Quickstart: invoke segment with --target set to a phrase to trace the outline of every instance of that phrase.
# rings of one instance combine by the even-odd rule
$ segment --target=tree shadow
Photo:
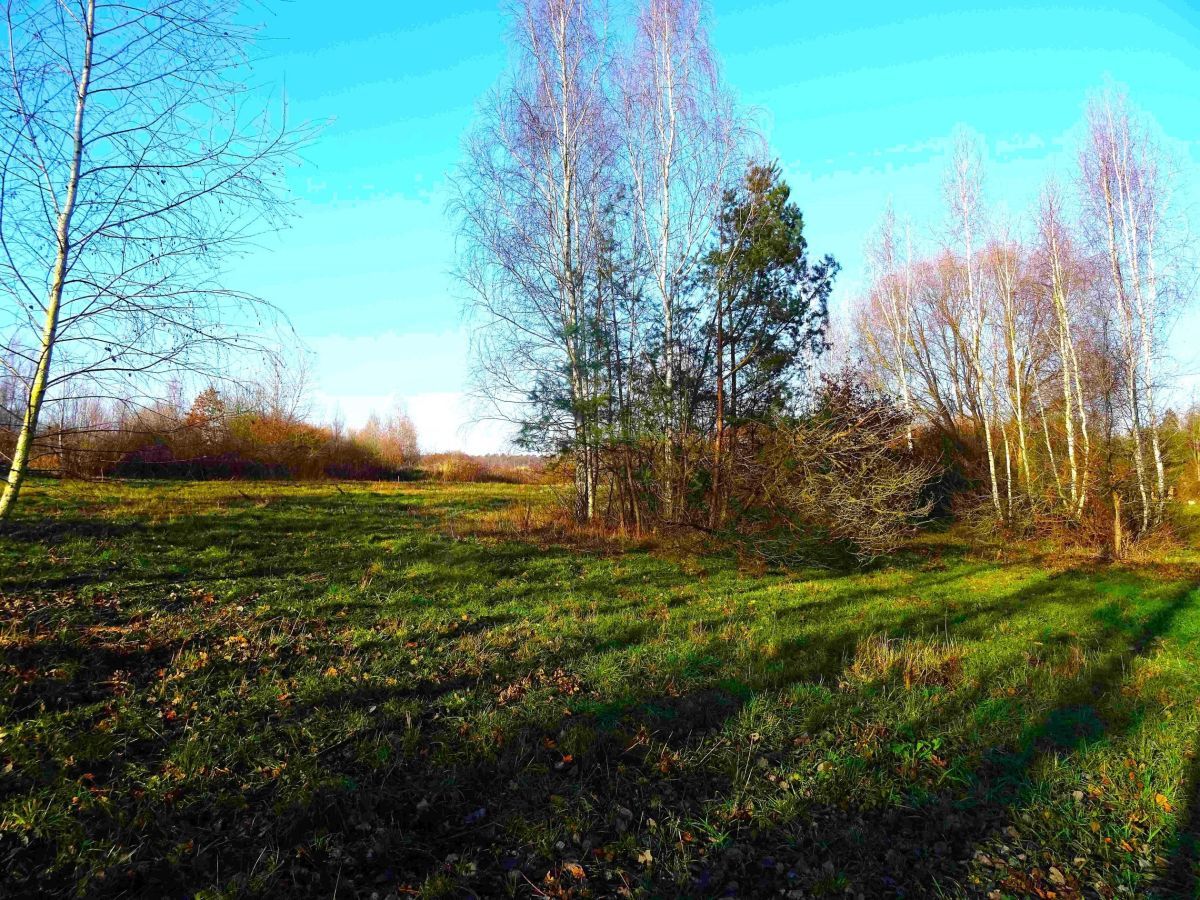
[[[1195,599],[1196,581],[1174,586],[1144,610],[1095,600],[1094,571],[1064,571],[987,599],[887,605],[897,589],[885,581],[826,596],[800,592],[776,614],[790,636],[773,648],[736,646],[719,637],[728,620],[704,615],[693,624],[710,638],[691,649],[660,646],[673,633],[648,615],[646,592],[661,594],[668,610],[686,606],[696,579],[676,564],[581,574],[569,549],[415,536],[439,523],[445,510],[402,512],[379,502],[283,497],[262,512],[255,506],[127,529],[120,538],[146,544],[147,561],[121,570],[136,575],[128,605],[161,606],[164,585],[221,580],[233,594],[286,580],[294,601],[355,609],[376,631],[354,645],[354,653],[386,659],[397,684],[330,681],[310,702],[239,701],[235,690],[264,666],[299,678],[304,658],[213,660],[202,671],[208,683],[232,691],[224,716],[207,723],[157,724],[119,747],[121,769],[89,766],[112,795],[107,809],[78,815],[70,831],[78,847],[105,840],[133,851],[86,886],[90,896],[185,895],[207,887],[243,894],[364,896],[418,888],[437,879],[475,896],[641,892],[650,896],[805,895],[927,896],[935,890],[973,892],[974,855],[995,845],[1038,789],[1040,761],[1135,733],[1142,713],[1116,702],[1131,663],[1176,630]],[[580,628],[522,657],[520,637],[497,647],[476,672],[437,669],[404,677],[407,639],[376,626],[388,593],[402,585],[420,595],[408,606],[446,626],[423,634],[414,652],[477,643],[525,624],[515,600],[552,604],[565,589],[604,604],[615,620],[601,635]],[[1015,615],[1032,616],[1085,603],[1092,628],[1081,638],[1047,623],[1039,646],[1012,646],[960,683],[911,688],[894,674],[864,677],[853,671],[858,648],[878,634],[952,645],[990,640]],[[114,672],[127,670],[130,695],[148,690],[152,672],[181,651],[184,639],[126,653],[63,636],[5,652],[6,666],[69,672],[62,696],[102,707]],[[67,894],[76,889],[62,841],[34,833],[23,847],[0,835],[9,889]],[[1041,677],[1050,666],[1062,668],[1029,704],[1036,713],[1016,731],[987,731],[972,718],[1005,679]],[[133,771],[147,784],[199,740],[227,749],[209,774],[140,798],[128,789]],[[532,582],[512,589],[508,605],[458,616],[472,590],[522,577],[538,565],[580,573],[570,585]],[[899,794],[842,797],[833,775],[824,781],[814,746],[834,758],[830,772],[884,770]],[[906,572],[905,592],[937,595],[996,569],[991,563]],[[27,717],[38,702],[56,715],[55,681],[33,680],[5,707],[4,724]],[[920,692],[939,698],[898,721],[881,721],[880,703]],[[1194,846],[1183,839],[1167,889],[1193,882]],[[616,688],[588,682],[610,657],[635,668]],[[935,734],[953,736],[961,763],[952,767],[920,743]],[[114,579],[112,566],[86,563],[69,575],[71,587]],[[153,558],[153,544],[193,557],[186,572]],[[1005,872],[1009,892],[1045,887],[1026,872]],[[31,790],[54,773],[30,770],[6,792]],[[239,551],[207,560],[203,554],[230,539]],[[1073,668],[1070,653],[1083,639],[1092,657]],[[710,562],[710,576],[730,580],[732,562]],[[207,646],[225,633],[199,631],[188,646]],[[207,600],[187,596],[178,612],[203,612]],[[804,765],[799,790],[787,787],[788,767]],[[769,654],[772,666],[746,671],[745,659]],[[26,581],[4,573],[0,590],[21,590]],[[366,578],[383,549],[397,560]],[[791,707],[781,700],[797,692],[820,700]],[[45,544],[71,532],[13,538]],[[1181,833],[1196,833],[1194,801]],[[766,775],[784,778],[773,800]],[[115,540],[115,533],[95,531],[85,538]],[[263,774],[262,759],[285,763]],[[44,592],[67,587],[48,578]]]

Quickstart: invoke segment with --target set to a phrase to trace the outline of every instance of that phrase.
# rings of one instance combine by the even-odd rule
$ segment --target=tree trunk
[[[1076,455],[1073,403],[1073,396],[1071,386],[1071,375],[1068,359],[1069,354],[1066,329],[1060,320],[1060,357],[1062,361],[1062,387],[1064,403],[1063,420],[1066,442],[1069,471],[1069,498],[1072,511],[1076,509],[1079,498],[1079,479]]]
[[[992,502],[997,515],[1003,518],[1003,510],[1000,495],[991,419],[990,414],[984,409],[983,414],[983,421],[990,476]]]
[[[1133,370],[1128,373],[1129,381],[1128,393],[1132,413],[1135,465],[1142,508],[1141,532],[1148,531],[1152,518],[1152,499],[1150,495],[1146,470],[1140,406],[1136,384],[1136,363]]]
[[[1004,449],[1006,490],[1007,513],[1010,519],[1012,515],[1013,499],[1012,480],[1012,460],[1011,445],[1007,426],[1002,428]]]
[[[26,474],[49,379],[49,373],[57,335],[60,309],[71,248],[70,226],[76,203],[82,162],[84,117],[92,68],[95,16],[95,0],[89,0],[85,25],[85,39],[83,61],[79,80],[72,138],[73,154],[64,202],[59,215],[56,232],[57,248],[50,291],[48,297],[37,367],[29,391],[27,403],[4,490],[0,498],[0,522],[7,520],[18,497]]]
[[[1113,514],[1112,551],[1114,559],[1121,559],[1124,554],[1124,539],[1121,512],[1121,502],[1119,494],[1115,490],[1112,492]]]
[[[712,488],[712,503],[710,513],[710,527],[715,529],[721,525],[723,515],[724,419],[724,327],[721,291],[718,287],[716,298],[716,308],[714,320],[716,324],[716,392],[715,405],[716,409]]]
[[[1089,487],[1089,476],[1091,469],[1091,442],[1086,407],[1084,399],[1081,373],[1073,339],[1068,333],[1068,346],[1076,396],[1076,405],[1079,416],[1079,430],[1082,441],[1082,449],[1083,455],[1077,504],[1075,512],[1076,518],[1081,517],[1086,504]]]

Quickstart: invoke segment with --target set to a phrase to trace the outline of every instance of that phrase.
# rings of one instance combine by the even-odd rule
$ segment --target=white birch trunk
[[[84,121],[92,69],[95,26],[95,0],[89,0],[86,11],[84,49],[78,82],[72,136],[73,151],[63,204],[59,212],[56,230],[57,247],[36,369],[30,387],[25,411],[3,493],[0,497],[0,522],[8,518],[20,492],[27,470],[48,383],[53,353],[58,337],[58,322],[71,249],[71,221],[76,207],[84,143]]]

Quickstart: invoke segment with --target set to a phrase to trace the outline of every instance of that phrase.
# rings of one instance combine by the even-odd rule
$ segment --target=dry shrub
[[[437,480],[448,483],[472,483],[488,481],[490,473],[485,465],[478,459],[461,452],[452,452],[430,456],[422,467]]]
[[[847,375],[826,379],[814,410],[803,418],[760,426],[753,430],[754,451],[737,465],[734,501],[744,509],[736,527],[751,538],[762,553],[775,556],[800,555],[811,561],[834,550],[845,551],[861,565],[895,551],[927,516],[933,504],[924,494],[937,473],[936,467],[904,449],[906,415],[892,402]]]
[[[929,641],[915,638],[889,639],[885,634],[877,634],[858,641],[853,660],[843,679],[843,686],[876,682],[902,681],[906,689],[924,686],[943,686],[953,688],[962,681],[965,649],[951,641]]]
[[[1132,563],[1152,563],[1157,562],[1189,545],[1188,541],[1181,534],[1176,523],[1165,522],[1149,531],[1137,536],[1132,540],[1127,541],[1125,552],[1122,558]]]
[[[1174,504],[1168,505],[1166,518],[1160,522],[1151,522],[1149,529],[1143,531],[1139,520],[1140,502],[1131,483],[1119,487],[1121,547],[1119,554],[1115,550],[1115,509],[1111,493],[1093,491],[1078,520],[1068,519],[1060,514],[1044,516],[1046,524],[1041,530],[1041,535],[1050,539],[1058,547],[1087,551],[1109,560],[1152,561],[1186,544],[1186,517],[1177,516]]]
[[[479,514],[472,522],[472,531],[482,536],[508,540],[573,546],[601,550],[615,550],[632,545],[620,534],[601,521],[583,523],[576,521],[565,504],[552,501],[538,502],[525,501],[511,504]],[[645,541],[639,547],[649,547]]]
[[[227,398],[210,386],[189,403],[177,395],[147,408],[76,403],[69,417],[39,432],[34,449],[32,467],[74,477],[134,477],[208,479],[344,479],[377,480],[404,477],[415,453],[415,437],[403,430],[412,424],[398,414],[359,433],[346,434],[336,428],[311,423],[294,414],[251,403],[252,398],[236,394]],[[11,439],[11,432],[0,431],[0,452]]]
[[[540,457],[527,455],[491,454],[484,456],[477,456],[456,451],[428,455],[422,458],[420,468],[429,478],[446,483],[486,483],[531,484],[544,483],[550,476],[550,471],[545,460]]]

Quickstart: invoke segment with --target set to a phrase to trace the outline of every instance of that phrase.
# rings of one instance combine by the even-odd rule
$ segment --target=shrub
[[[377,480],[404,477],[416,460],[416,436],[411,422],[399,411],[383,422],[373,418],[364,429],[348,434],[251,401],[229,402],[212,387],[200,393],[186,409],[177,401],[119,413],[92,405],[74,409],[68,422],[65,416],[55,427],[39,434],[33,467],[79,477],[116,476],[204,479],[316,479],[327,478]],[[11,434],[0,430],[0,451]]]
[[[555,476],[545,460],[539,456],[496,454],[476,456],[456,451],[428,455],[422,458],[419,469],[429,478],[448,483],[473,483],[484,482],[517,484],[526,483],[538,483]]]
[[[831,548],[846,551],[861,564],[893,551],[930,511],[931,501],[924,496],[938,469],[907,450],[904,440],[906,417],[888,398],[877,395],[849,376],[826,380],[812,412],[802,417],[756,426],[750,434],[754,449],[739,463],[735,497],[743,505],[736,526],[753,537],[759,552],[771,555],[813,555]]]

